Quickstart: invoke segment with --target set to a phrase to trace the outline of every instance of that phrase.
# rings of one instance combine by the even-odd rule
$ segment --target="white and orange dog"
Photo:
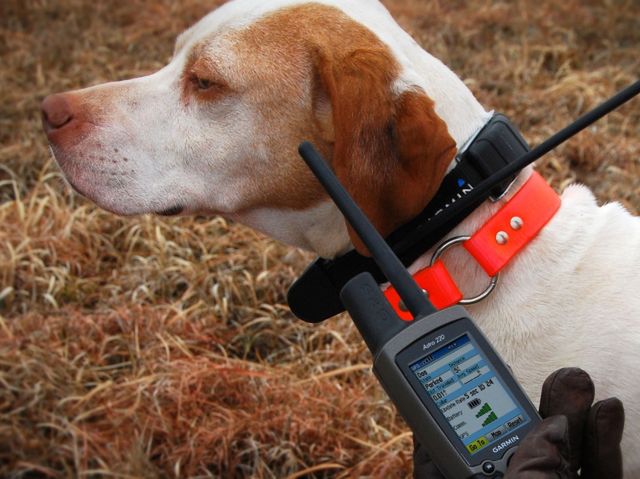
[[[491,117],[454,73],[424,50],[402,30],[377,0],[235,0],[214,11],[179,37],[171,63],[151,76],[50,96],[43,102],[44,126],[58,162],[72,186],[104,208],[118,214],[218,214],[247,224],[280,240],[330,258],[361,246],[344,224],[344,220],[296,153],[302,139],[314,142],[331,163],[333,169],[384,235],[418,214],[432,198],[459,149]],[[512,368],[535,403],[546,375],[563,366],[579,366],[592,374],[599,397],[617,396],[624,402],[627,419],[623,442],[626,478],[640,478],[640,381],[634,378],[640,371],[640,222],[616,203],[598,207],[592,194],[583,186],[571,186],[563,193],[561,209],[523,253],[505,269],[495,294],[468,310]],[[446,259],[449,269],[465,292],[482,290],[488,278],[462,248],[453,249]],[[459,225],[450,236],[474,233],[501,205],[487,202]],[[532,170],[522,171],[510,193],[517,191]],[[428,252],[413,265],[413,271],[427,263],[432,252]]]

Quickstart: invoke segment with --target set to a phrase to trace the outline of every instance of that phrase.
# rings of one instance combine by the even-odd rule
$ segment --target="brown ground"
[[[405,477],[410,471],[411,437],[369,372],[369,356],[346,317],[315,327],[295,321],[285,303],[285,290],[310,257],[221,219],[116,218],[70,193],[50,159],[37,108],[45,94],[147,73],[161,66],[171,54],[173,37],[218,2],[155,0],[1,0],[0,5],[0,389],[0,477],[189,477]],[[484,104],[511,116],[533,144],[640,76],[640,4],[638,0],[566,1],[541,0],[491,1],[386,0],[393,13],[418,41],[464,77]],[[543,161],[540,168],[558,189],[575,180],[591,185],[601,201],[619,200],[636,213],[640,210],[640,109],[638,101],[616,112]]]

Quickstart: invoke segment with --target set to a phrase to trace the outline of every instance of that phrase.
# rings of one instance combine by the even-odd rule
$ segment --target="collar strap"
[[[490,277],[495,277],[521,251],[532,241],[557,212],[561,203],[560,197],[536,171],[531,176],[519,191],[488,221],[474,234],[462,244]],[[432,303],[439,310],[459,303],[462,299],[462,294],[441,260],[436,260],[432,265],[417,272],[414,277],[419,286],[427,292]],[[386,297],[401,318],[405,320],[412,320],[412,315],[403,308],[398,295],[393,287],[389,287],[385,292]]]
[[[506,180],[470,204],[457,215],[447,215],[447,209],[474,189],[476,185],[517,160],[530,150],[528,145],[518,131],[505,116],[496,113],[468,145],[457,156],[456,165],[445,177],[441,187],[426,208],[415,218],[391,234],[386,240],[404,265],[408,266],[437,243],[487,199],[499,199],[508,189],[514,178]],[[320,322],[345,310],[338,296],[342,288],[350,279],[362,272],[369,271],[380,285],[387,280],[372,259],[361,255],[354,250],[333,260],[318,258],[289,289],[287,298],[293,314],[308,322]],[[439,221],[431,223],[434,217],[439,217]]]

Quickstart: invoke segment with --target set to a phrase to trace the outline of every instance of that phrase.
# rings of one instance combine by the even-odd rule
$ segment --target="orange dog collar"
[[[531,176],[516,194],[488,221],[474,234],[469,238],[464,240],[463,245],[490,277],[494,278],[523,248],[532,241],[557,212],[561,203],[560,197],[536,171]],[[461,292],[442,261],[438,259],[432,265],[417,272],[413,277],[421,288],[429,295],[429,299],[436,308],[442,309],[464,301]],[[403,306],[397,293],[393,287],[389,287],[384,293],[387,299],[402,319],[413,320],[412,316]]]

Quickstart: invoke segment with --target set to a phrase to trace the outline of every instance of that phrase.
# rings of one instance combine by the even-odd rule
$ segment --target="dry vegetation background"
[[[174,36],[220,2],[155,0],[0,0],[0,477],[209,477],[404,477],[411,473],[411,437],[369,372],[369,356],[346,317],[316,327],[299,323],[286,308],[285,290],[311,257],[218,218],[159,219],[152,217],[122,219],[99,210],[67,188],[51,159],[40,126],[39,103],[46,94],[149,73],[169,60]],[[462,75],[484,104],[511,116],[533,144],[640,76],[640,1],[551,0],[487,1],[386,0],[401,24],[425,47]],[[640,209],[640,107],[638,101],[615,113],[542,162],[539,167],[558,189],[575,180],[591,185],[601,201],[619,200],[637,214]]]

